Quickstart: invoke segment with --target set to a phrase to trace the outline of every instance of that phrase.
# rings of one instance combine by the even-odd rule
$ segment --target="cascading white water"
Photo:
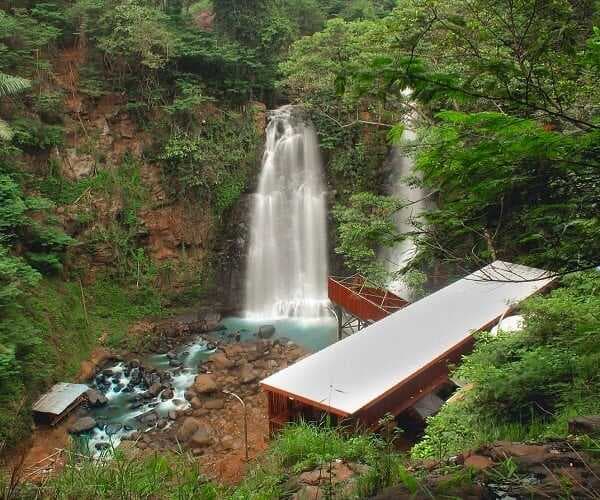
[[[326,222],[326,192],[322,177],[322,163],[316,134],[311,124],[306,122],[300,110],[291,106],[285,106],[270,113],[265,149],[257,194],[253,198],[246,283],[246,315],[251,318],[278,318],[285,317],[319,318],[327,316],[327,245]]]
[[[391,166],[391,171],[388,185],[390,186],[389,193],[392,197],[399,199],[406,205],[394,215],[394,222],[399,234],[406,234],[415,230],[413,222],[427,207],[425,199],[426,195],[425,191],[420,187],[407,185],[407,178],[413,175],[414,162],[411,156],[402,151],[400,147],[394,147],[391,152],[389,162]],[[414,257],[416,252],[416,247],[414,242],[409,236],[393,247],[383,250],[381,257],[385,262],[386,270],[392,273],[398,273],[407,266]],[[406,299],[411,299],[412,294],[410,289],[401,277],[397,277],[387,286],[391,291]],[[404,130],[401,141],[404,145],[408,145],[416,139],[416,134],[408,125]]]

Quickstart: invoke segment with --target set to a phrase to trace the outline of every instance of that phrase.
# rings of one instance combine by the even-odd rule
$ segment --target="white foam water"
[[[328,316],[327,269],[326,191],[322,177],[322,162],[315,130],[298,109],[291,106],[285,106],[270,113],[265,149],[257,193],[253,197],[246,282],[246,317],[255,319],[298,318],[322,318]]]

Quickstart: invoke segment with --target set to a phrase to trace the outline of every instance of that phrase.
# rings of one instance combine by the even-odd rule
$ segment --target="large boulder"
[[[201,423],[195,418],[191,417],[187,417],[177,431],[176,436],[179,441],[185,443],[189,441],[189,440],[200,427]]]
[[[187,443],[191,448],[202,448],[210,445],[212,441],[209,428],[205,425],[201,424],[190,438]]]
[[[162,386],[159,382],[155,382],[157,383],[153,383],[148,389],[148,393],[153,397],[156,397],[160,392],[162,388]]]
[[[272,337],[275,333],[276,331],[275,326],[271,325],[264,325],[259,327],[258,336],[259,338],[264,339],[268,339]]]
[[[256,381],[259,378],[256,372],[250,365],[246,364],[241,368],[240,373],[240,382],[243,384],[249,384]]]
[[[88,431],[94,428],[97,424],[94,418],[88,416],[80,418],[73,423],[69,428],[69,432],[77,434]]]
[[[213,399],[209,400],[204,403],[204,408],[208,409],[209,410],[218,410],[223,409],[225,405],[224,400],[219,398],[220,399]]]
[[[217,369],[228,369],[234,367],[234,362],[229,359],[223,352],[218,352],[209,357],[209,361],[213,363],[214,367]]]
[[[98,391],[94,389],[90,389],[84,393],[90,405],[94,407],[105,405],[108,401],[105,395]]]
[[[194,391],[199,394],[206,394],[216,392],[218,389],[218,387],[214,377],[208,374],[199,374],[195,379],[193,387]]]

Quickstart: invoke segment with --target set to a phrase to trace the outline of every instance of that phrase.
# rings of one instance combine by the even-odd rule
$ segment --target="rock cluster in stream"
[[[184,393],[189,405],[186,409],[169,411],[168,417],[175,423],[168,431],[152,430],[145,432],[136,432],[126,438],[133,444],[125,444],[125,449],[129,449],[133,446],[139,449],[177,449],[183,447],[191,451],[194,455],[238,449],[242,446],[241,440],[233,437],[229,431],[234,427],[241,427],[241,422],[232,422],[231,413],[233,409],[239,410],[239,403],[230,399],[223,391],[230,391],[240,396],[245,402],[249,413],[265,402],[260,397],[259,381],[273,373],[286,367],[307,354],[302,348],[288,341],[274,340],[258,340],[250,342],[224,344],[201,365],[193,383]]]

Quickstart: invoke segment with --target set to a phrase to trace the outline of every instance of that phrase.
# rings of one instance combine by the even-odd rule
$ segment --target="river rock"
[[[212,441],[210,434],[209,427],[201,423],[200,425],[190,438],[188,442],[188,445],[193,448],[202,448],[210,445]]]
[[[196,393],[193,391],[189,389],[184,392],[184,396],[185,400],[190,401],[195,397],[196,397]]]
[[[255,371],[250,365],[245,365],[241,368],[240,373],[240,382],[243,384],[248,384],[253,382],[257,380],[258,376]]]
[[[97,424],[95,419],[88,416],[80,418],[73,423],[70,428],[68,432],[75,433],[80,433],[88,431],[94,428]]]
[[[192,417],[187,417],[177,431],[176,435],[177,439],[181,442],[186,443],[199,428],[201,423],[196,419]]]
[[[177,411],[173,410],[172,410],[168,412],[168,418],[171,420],[177,420],[178,416],[178,415]]]
[[[193,388],[196,393],[203,394],[211,393],[217,391],[218,387],[214,377],[208,374],[199,374],[195,379]]]
[[[107,424],[104,429],[107,435],[111,436],[112,435],[116,434],[123,429],[123,425],[118,423],[110,423],[112,424]]]
[[[158,416],[154,411],[150,411],[152,412],[147,413],[140,417],[140,421],[145,424],[147,425],[151,425],[156,423],[159,417]]]
[[[202,401],[197,397],[193,397],[190,402],[191,406],[193,409],[197,409],[202,407]]]
[[[108,449],[110,446],[111,445],[107,442],[97,442],[95,445],[95,449],[99,451],[102,451]]]
[[[100,392],[94,389],[90,389],[84,393],[90,405],[94,407],[105,405],[109,400]]]
[[[161,394],[161,399],[164,400],[170,399],[174,397],[174,393],[173,389],[169,388],[166,388]]]
[[[148,393],[154,398],[156,397],[162,388],[161,384],[157,382],[148,387]]]
[[[258,336],[258,337],[262,339],[266,339],[270,338],[274,335],[276,331],[275,326],[271,325],[264,325],[259,327]]]
[[[224,408],[224,404],[225,404],[223,399],[211,399],[213,400],[209,400],[204,403],[204,408],[208,409],[209,410],[219,410]]]
[[[217,369],[228,369],[234,367],[234,362],[229,359],[223,352],[218,352],[210,356],[209,361],[212,362]]]

